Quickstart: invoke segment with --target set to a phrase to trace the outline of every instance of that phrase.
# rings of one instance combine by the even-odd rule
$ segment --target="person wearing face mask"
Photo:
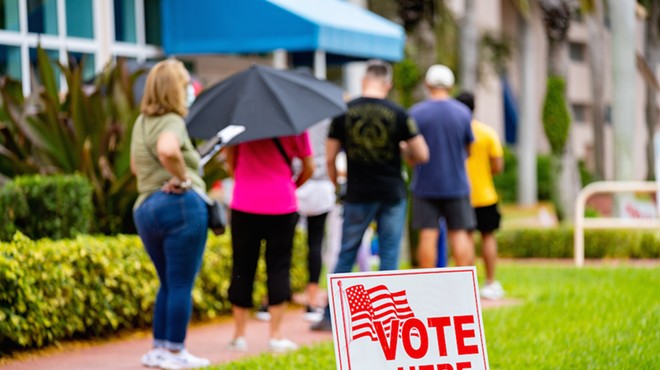
[[[141,104],[141,114],[137,119],[133,128],[131,146],[131,168],[137,179],[138,197],[135,203],[133,213],[137,231],[156,269],[160,284],[156,299],[153,320],[153,348],[142,357],[142,365],[167,369],[180,369],[202,367],[210,364],[208,360],[194,356],[187,351],[184,344],[192,310],[192,290],[196,276],[200,268],[207,237],[207,205],[197,192],[205,192],[205,184],[198,172],[200,158],[187,133],[183,117],[188,113],[187,105],[192,101],[189,87],[190,76],[180,61],[170,59],[157,64],[149,71]]]

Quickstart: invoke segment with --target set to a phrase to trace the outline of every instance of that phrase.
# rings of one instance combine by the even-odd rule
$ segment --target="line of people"
[[[343,151],[347,157],[346,191],[343,200],[341,246],[333,272],[351,272],[365,232],[375,221],[381,270],[399,269],[399,255],[407,207],[407,190],[402,171],[403,160],[414,168],[412,187],[413,225],[420,230],[418,261],[420,267],[434,267],[437,258],[438,220],[444,216],[456,265],[473,265],[475,256],[472,232],[476,228],[482,235],[487,272],[486,283],[482,295],[486,298],[499,298],[504,292],[494,278],[496,247],[493,231],[499,227],[497,196],[492,185],[492,173],[501,169],[501,145],[492,131],[472,121],[473,98],[465,98],[463,104],[449,96],[454,82],[453,72],[443,65],[431,66],[425,79],[430,98],[408,111],[386,99],[392,87],[392,68],[383,61],[368,61],[362,84],[362,96],[349,102],[346,113],[296,136],[246,142],[226,149],[228,170],[234,179],[231,206],[232,277],[228,293],[234,321],[234,335],[227,349],[246,351],[245,329],[253,304],[254,279],[261,249],[265,243],[268,294],[267,299],[270,321],[269,346],[274,353],[296,349],[298,345],[286,338],[282,329],[285,304],[291,300],[290,271],[294,234],[301,213],[306,219],[309,250],[308,263],[309,273],[307,313],[314,315],[319,304],[318,285],[322,266],[321,249],[327,216],[334,206],[337,177],[336,157]],[[188,109],[190,76],[180,61],[167,60],[154,65],[147,78],[140,114],[133,128],[131,146],[131,168],[136,175],[139,195],[134,207],[134,218],[138,233],[156,269],[160,284],[153,316],[153,348],[141,358],[145,366],[173,369],[202,367],[209,364],[208,360],[189,354],[184,344],[192,308],[191,291],[200,267],[207,236],[207,205],[196,193],[206,191],[198,171],[200,158],[187,134],[184,119]],[[330,330],[330,311],[326,305],[322,319],[312,326],[314,330]]]

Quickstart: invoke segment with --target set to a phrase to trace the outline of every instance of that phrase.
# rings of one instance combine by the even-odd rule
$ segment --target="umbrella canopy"
[[[308,74],[285,70],[280,70],[265,66],[253,65],[248,69],[233,75],[202,92],[195,100],[186,119],[190,136],[202,139],[211,139],[217,136],[222,129],[230,125],[242,126],[246,129],[225,144],[233,144],[261,139],[294,135],[299,134],[309,127],[325,118],[332,118],[346,111],[342,90],[334,84],[316,78]]]

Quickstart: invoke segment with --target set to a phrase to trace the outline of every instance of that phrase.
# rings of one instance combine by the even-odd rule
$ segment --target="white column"
[[[273,68],[280,69],[287,69],[288,65],[287,56],[287,51],[284,49],[278,49],[273,52]]]
[[[112,44],[114,40],[114,10],[112,0],[95,0],[93,4],[94,30],[94,36],[97,47],[95,55],[95,68],[97,72],[102,71],[105,66],[112,58]]]
[[[139,54],[137,58],[138,63],[144,63],[146,60],[146,51],[144,47],[146,44],[146,31],[145,27],[144,6],[144,0],[135,0],[135,10],[136,32],[136,40],[140,50]]]
[[[27,0],[19,1],[19,28],[22,41],[21,42],[21,78],[23,94],[28,95],[31,90],[31,79],[29,51],[29,47],[27,42],[28,28],[27,5]]]
[[[518,175],[518,192],[517,196],[518,204],[529,206],[537,203],[537,170],[536,166],[537,148],[537,136],[540,120],[536,91],[537,86],[535,77],[536,65],[536,49],[534,41],[534,35],[530,20],[519,14],[520,75],[521,85],[519,97],[519,104],[520,114],[517,133]]]
[[[613,79],[612,118],[614,137],[615,180],[633,180],[634,174],[634,164],[633,153],[635,133],[634,127],[635,117],[635,89],[636,80],[635,43],[630,41],[635,39],[635,10],[636,2],[632,0],[610,0],[608,3],[611,22],[612,46],[611,50]]]
[[[316,50],[314,56],[314,74],[316,78],[326,80],[326,56],[325,51],[321,50]]]
[[[362,87],[361,82],[366,70],[366,62],[349,62],[344,67],[344,87],[346,92],[350,98],[354,98],[358,97],[362,95]]]

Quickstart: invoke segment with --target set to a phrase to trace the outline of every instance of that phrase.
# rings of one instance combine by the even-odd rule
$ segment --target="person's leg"
[[[417,249],[417,263],[419,268],[432,268],[436,266],[437,254],[437,247],[439,232],[439,221],[441,214],[436,200],[423,198],[413,197],[412,204],[412,221],[413,227],[419,230],[419,237]]]
[[[495,274],[497,254],[497,243],[495,235],[495,231],[499,228],[501,216],[496,203],[492,205],[483,207],[475,208],[475,213],[477,220],[477,229],[480,231],[482,239],[482,254],[486,270],[486,283],[490,284],[495,282]]]
[[[308,266],[309,278],[306,290],[307,296],[307,302],[308,306],[315,307],[320,306],[317,300],[318,286],[322,265],[322,255],[321,257],[322,246],[325,230],[326,218],[329,213],[324,213],[316,216],[308,216],[307,219],[308,255]]]
[[[281,327],[285,304],[291,298],[290,275],[291,260],[295,230],[298,217],[297,212],[285,215],[267,216],[269,221],[263,225],[266,238],[266,262],[269,312],[271,316],[270,325],[270,337],[276,339],[282,339]]]
[[[232,250],[232,273],[230,286],[228,292],[228,298],[232,305],[232,310],[234,314],[234,332],[233,339],[241,338],[245,336],[245,327],[247,320],[248,309],[253,306],[253,302],[252,298],[254,279],[260,253],[261,241],[263,237],[261,225],[258,220],[259,216],[238,211],[232,210],[231,216]]]
[[[342,236],[342,243],[337,263],[333,273],[340,273],[351,272],[355,263],[357,253],[362,241],[363,236],[370,223],[374,219],[379,206],[379,203],[353,203],[347,202],[344,205]],[[331,316],[329,304],[325,307],[323,319],[318,323],[312,326],[312,330],[327,331],[331,329],[330,324]]]
[[[497,243],[494,232],[486,232],[481,234],[482,242],[482,254],[484,261],[486,272],[486,282],[487,284],[495,282],[495,273],[497,254]]]
[[[454,261],[457,266],[470,266],[475,264],[475,250],[471,232],[476,227],[476,220],[474,210],[470,203],[469,196],[462,198],[458,198],[442,200],[441,203],[442,212],[447,222],[449,244],[452,250]]]
[[[351,272],[355,263],[358,250],[361,244],[364,233],[375,216],[378,209],[378,203],[344,203],[344,218],[342,230],[342,240],[341,247],[337,263],[333,272],[338,273]]]
[[[178,205],[172,207],[169,211],[173,214],[181,209],[180,221],[171,225],[165,235],[164,248],[166,259],[166,271],[168,278],[167,317],[168,326],[166,332],[168,343],[168,348],[173,351],[179,351],[183,349],[188,325],[192,311],[192,291],[195,279],[200,268],[207,237],[207,207],[203,200],[193,192],[188,192],[178,196]]]
[[[143,203],[134,213],[134,221],[139,236],[156,270],[160,285],[156,298],[154,307],[152,323],[153,343],[153,347],[165,347],[167,339],[166,338],[167,294],[167,276],[165,266],[165,256],[163,248],[163,240],[162,235],[155,221],[152,205],[160,200],[159,194],[154,194]]]
[[[407,203],[405,198],[398,201],[392,202],[382,203],[376,217],[379,248],[380,266],[380,270],[395,270],[399,268],[399,257],[401,246],[401,239],[405,222],[406,207]]]

